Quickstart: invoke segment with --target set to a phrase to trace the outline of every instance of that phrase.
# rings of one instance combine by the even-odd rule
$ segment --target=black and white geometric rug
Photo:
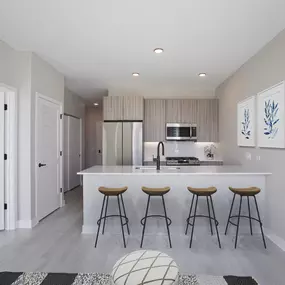
[[[106,274],[96,273],[80,273],[76,274],[62,273],[44,273],[40,272],[36,273],[8,272],[0,272],[0,285],[110,285],[110,275]],[[179,281],[179,285],[259,285],[252,277],[221,276],[185,275],[181,275]]]

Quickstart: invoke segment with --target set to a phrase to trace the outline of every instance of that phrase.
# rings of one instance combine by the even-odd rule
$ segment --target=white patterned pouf
[[[163,253],[158,251],[146,250],[140,250],[128,254],[123,257],[117,261],[113,268],[111,276],[112,276],[112,285],[135,285],[139,284],[158,285],[177,285],[178,283],[179,274],[177,265],[171,257]]]

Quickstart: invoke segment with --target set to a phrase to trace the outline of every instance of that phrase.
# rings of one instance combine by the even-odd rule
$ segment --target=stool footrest
[[[145,219],[149,218],[150,217],[157,217],[165,219],[165,216],[161,215],[149,215],[141,219],[141,224],[144,225],[145,223]],[[171,225],[172,222],[170,218],[167,217],[166,219],[167,219],[168,226]]]
[[[110,217],[123,217],[121,218],[125,219],[125,223],[124,221],[123,226],[128,224],[129,220],[127,217],[122,215],[123,216],[121,216],[117,214],[118,215],[109,215],[105,216],[100,219],[97,220],[97,225],[99,226],[100,221],[103,220],[104,220]]]
[[[257,222],[261,225],[262,225],[262,222],[260,221],[256,218],[243,215],[239,215],[241,216],[239,217],[245,218],[256,221]],[[237,215],[232,215],[234,216],[230,216],[229,219],[229,223],[235,226],[236,226],[238,225],[231,221],[231,218],[238,218],[239,216]]]
[[[217,220],[212,217],[211,217],[204,215],[196,215],[196,217],[201,217],[213,220],[216,224],[218,227],[219,223]],[[190,222],[190,219],[195,217],[194,216],[193,214],[192,216],[191,216],[188,218],[186,220],[189,225],[193,226],[193,223]]]

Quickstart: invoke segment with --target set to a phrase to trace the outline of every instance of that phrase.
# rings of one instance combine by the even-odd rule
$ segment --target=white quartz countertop
[[[161,170],[157,170],[153,167],[149,166],[94,166],[78,173],[80,175],[177,175],[175,176],[184,175],[272,175],[268,172],[256,171],[247,171],[241,166],[233,166],[225,165],[223,166],[181,166],[178,170],[174,167],[166,166],[162,166]],[[143,169],[136,169],[141,168]]]

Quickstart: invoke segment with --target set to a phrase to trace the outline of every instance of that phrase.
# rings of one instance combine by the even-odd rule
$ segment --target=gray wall
[[[102,165],[102,126],[103,116],[103,111],[101,107],[86,107],[85,130],[85,138],[86,136],[85,145],[85,154],[86,158],[85,160],[87,169],[88,168],[94,165]],[[101,150],[101,154],[100,155],[99,150]]]
[[[82,167],[84,170],[85,166],[85,123],[86,111],[86,107],[85,103],[81,97],[73,92],[66,88],[65,87],[64,94],[64,112],[65,114],[74,116],[81,119],[82,125]]]
[[[240,101],[284,80],[285,78],[285,30],[275,38],[246,63],[234,74],[217,88],[216,94],[220,100],[219,123],[221,150],[225,163],[241,163],[247,169],[260,170],[264,170],[274,173],[268,178],[265,214],[266,218],[265,222],[267,228],[275,234],[284,239],[285,239],[285,225],[284,221],[285,211],[285,150],[281,149],[265,149],[237,147],[237,103]],[[246,153],[251,153],[251,160],[246,159]],[[260,161],[255,158],[258,156],[262,157]]]

